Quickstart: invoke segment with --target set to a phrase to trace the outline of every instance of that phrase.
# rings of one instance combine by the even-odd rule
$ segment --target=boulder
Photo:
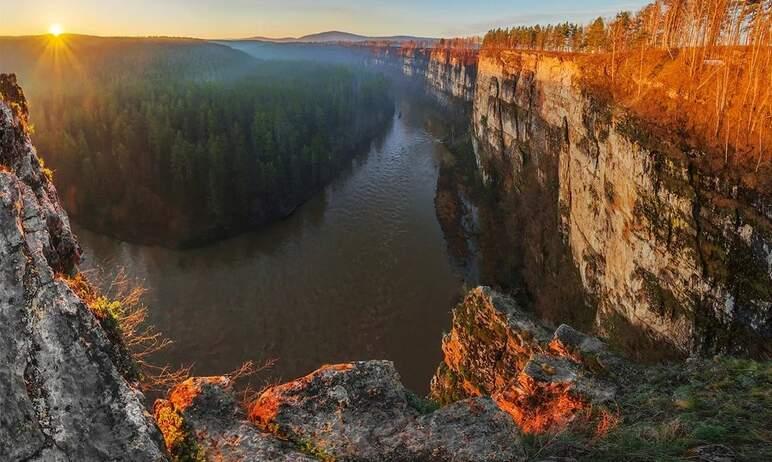
[[[528,433],[539,433],[566,426],[583,410],[600,405],[607,405],[614,400],[620,381],[630,373],[630,367],[626,361],[610,352],[607,345],[600,340],[577,331],[569,326],[562,325],[552,334],[528,313],[521,309],[513,299],[486,287],[481,287],[471,291],[460,305],[455,309],[452,329],[443,342],[444,359],[432,381],[431,392],[433,398],[443,404],[478,396],[489,396],[512,417],[519,428]]]
[[[374,361],[327,366],[301,379],[265,391],[250,408],[250,418],[263,428],[298,444],[313,448],[313,453],[339,461],[518,461],[523,455],[519,433],[509,417],[488,398],[466,400],[423,416],[415,396],[402,385],[392,362]]]

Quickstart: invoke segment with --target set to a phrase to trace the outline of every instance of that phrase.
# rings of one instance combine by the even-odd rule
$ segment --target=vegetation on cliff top
[[[584,74],[584,83],[597,94],[605,95],[646,120],[677,135],[693,147],[720,154],[710,159],[714,167],[728,166],[755,173],[755,179],[744,178],[753,187],[769,188],[770,184],[757,184],[769,173],[772,138],[772,0],[657,0],[636,13],[622,12],[609,22],[600,17],[587,26],[566,23],[555,25],[492,30],[485,37],[482,48],[489,54],[508,49],[572,52]]]
[[[576,424],[560,432],[531,436],[527,440],[529,454],[535,457],[570,456],[589,461],[642,461],[717,460],[772,461],[772,432],[768,424],[772,419],[772,363],[728,358],[717,358],[713,360],[695,360],[688,363],[650,367],[619,397],[617,409],[608,418],[592,420],[577,420]]]

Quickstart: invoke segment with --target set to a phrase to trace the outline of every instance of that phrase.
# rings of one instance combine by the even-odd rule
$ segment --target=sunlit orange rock
[[[523,453],[519,433],[512,419],[489,398],[483,397],[462,400],[437,410],[429,403],[415,396],[402,385],[393,363],[386,361],[371,361],[324,367],[309,375],[292,382],[268,389],[250,406],[250,419],[263,429],[294,443],[309,446],[321,459],[381,462],[386,461],[519,461]]]
[[[176,460],[238,461],[250,460],[261,461],[307,462],[316,460],[284,441],[269,433],[261,431],[247,420],[241,405],[234,397],[231,380],[226,377],[200,377],[188,379],[171,390],[167,399],[156,401],[154,408],[154,414],[168,449]]]
[[[485,287],[473,289],[454,311],[453,327],[443,342],[444,359],[433,379],[431,389],[432,397],[442,403],[449,403],[472,396],[491,396],[501,409],[510,414],[521,430],[530,433],[539,433],[564,427],[582,411],[590,406],[609,403],[614,399],[616,388],[613,378],[625,372],[626,362],[610,353],[603,342],[563,325],[553,335],[521,309],[514,300]]]

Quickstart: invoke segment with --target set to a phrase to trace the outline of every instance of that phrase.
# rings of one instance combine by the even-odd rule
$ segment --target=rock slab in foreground
[[[76,272],[80,251],[53,185],[43,170],[27,133],[27,108],[23,93],[12,76],[0,75],[0,232],[0,461],[157,461],[166,459],[160,434],[153,420],[144,409],[142,395],[128,384],[114,363],[115,349],[88,308],[56,274]]]
[[[511,419],[490,398],[476,398],[459,402],[428,414],[420,414],[421,402],[403,387],[392,362],[372,361],[324,367],[306,377],[267,390],[249,407],[249,422],[234,403],[227,378],[191,379],[173,390],[168,401],[158,401],[156,412],[165,435],[175,437],[183,449],[191,450],[206,460],[294,461],[321,460],[376,462],[401,461],[508,462],[521,460],[523,455],[519,433]],[[170,411],[183,418],[176,423],[181,432],[163,425]]]
[[[230,379],[223,377],[192,378],[175,387],[171,392],[168,400],[158,400],[155,405],[155,414],[166,440],[167,445],[175,456],[182,460],[186,458],[222,461],[248,461],[305,462],[317,460],[270,434],[262,432],[254,425],[247,421],[241,406],[237,403],[232,392]]]

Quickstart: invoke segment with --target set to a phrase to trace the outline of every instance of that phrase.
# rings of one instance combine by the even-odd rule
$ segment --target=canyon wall
[[[443,92],[467,101],[472,101],[474,96],[477,72],[477,52],[460,53],[448,48],[438,48],[431,51],[426,77],[430,85]]]
[[[453,96],[469,102],[474,99],[477,73],[478,52],[474,50],[457,50],[450,48],[426,48],[412,47],[403,49],[388,47],[374,47],[368,61],[373,65],[386,66],[399,69],[403,75],[423,80],[432,88],[443,94]]]
[[[522,233],[519,239],[530,249],[521,263],[525,271],[537,270],[555,260],[561,246],[570,257],[572,269],[557,265],[566,274],[524,284],[535,297],[550,287],[561,290],[561,279],[579,281],[585,294],[585,311],[593,313],[595,329],[636,349],[633,332],[643,334],[655,347],[669,345],[678,353],[749,352],[768,356],[772,334],[772,206],[768,197],[721,176],[702,172],[694,161],[704,155],[679,141],[656,138],[632,115],[594,97],[580,85],[581,68],[569,58],[520,52],[484,54],[480,59],[474,100],[473,135],[478,166],[486,183],[511,210],[501,206],[506,233]],[[524,208],[537,214],[522,213]]]

